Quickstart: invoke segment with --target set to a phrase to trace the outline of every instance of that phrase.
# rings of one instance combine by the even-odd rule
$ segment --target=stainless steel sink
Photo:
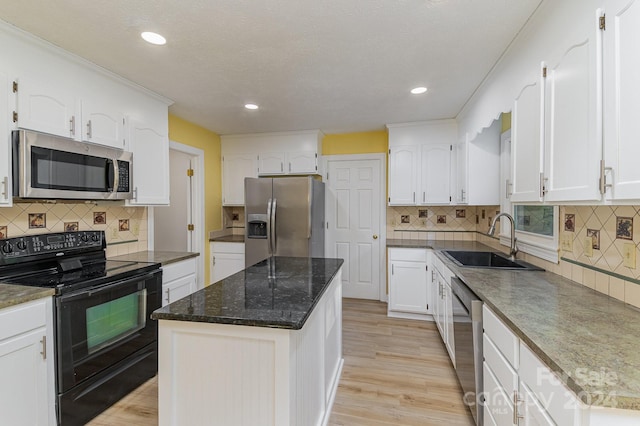
[[[529,270],[542,271],[543,269],[522,261],[513,261],[504,255],[497,252],[475,251],[462,251],[446,250],[441,252],[458,266],[465,267],[487,268],[494,269]]]

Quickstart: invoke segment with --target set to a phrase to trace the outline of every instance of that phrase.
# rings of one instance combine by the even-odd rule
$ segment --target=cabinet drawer
[[[581,405],[576,397],[558,378],[526,345],[520,342],[520,362],[519,375],[521,380],[541,404],[556,424],[561,425],[573,425],[579,412]]]
[[[428,251],[427,249],[407,248],[389,248],[388,251],[389,260],[395,260],[404,261],[427,262]]]
[[[511,395],[507,395],[505,391],[500,385],[491,368],[484,361],[483,366],[483,381],[485,401],[484,404],[485,419],[490,416],[496,425],[513,425],[513,406],[511,402]]]
[[[196,274],[196,258],[192,258],[186,260],[170,264],[162,267],[163,275],[163,283],[167,283],[190,274]]]
[[[212,242],[211,245],[211,251],[217,253],[228,253],[245,254],[245,243],[225,242]]]
[[[518,409],[520,415],[527,419],[529,424],[543,426],[554,426],[555,424],[546,411],[534,395],[532,391],[523,383],[521,385],[519,395],[522,402],[520,404]]]
[[[37,328],[43,327],[47,324],[46,303],[46,299],[39,299],[39,300],[27,302],[0,310],[0,324],[4,324],[0,329],[0,341],[16,335],[24,333]]]
[[[518,389],[518,377],[516,372],[488,336],[484,333],[483,338],[483,352],[485,361],[494,373],[496,378],[507,394],[508,395],[513,395],[513,392]]]
[[[518,348],[519,340],[507,326],[485,305],[483,305],[483,325],[484,331],[504,357],[505,357],[514,369],[518,369]]]

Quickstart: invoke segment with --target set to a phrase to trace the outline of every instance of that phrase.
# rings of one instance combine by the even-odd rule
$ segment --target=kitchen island
[[[342,366],[342,312],[341,259],[276,257],[261,262],[154,312],[151,317],[159,320],[159,425],[324,425],[328,420]]]

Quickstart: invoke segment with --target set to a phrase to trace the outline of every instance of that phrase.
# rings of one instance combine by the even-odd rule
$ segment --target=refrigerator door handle
[[[272,201],[272,203],[271,220],[270,218],[272,228],[271,232],[272,238],[271,237],[272,245],[272,255],[276,256],[277,252],[277,237],[276,222],[277,204],[277,200],[275,197]]]
[[[273,254],[272,251],[272,204],[273,199],[269,199],[267,205],[267,237],[268,253],[270,257]]]
[[[312,178],[309,178],[308,199],[308,226],[307,239],[311,239],[312,229],[312,219],[313,197],[313,182]]]

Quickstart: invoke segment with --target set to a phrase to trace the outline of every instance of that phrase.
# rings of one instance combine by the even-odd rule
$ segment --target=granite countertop
[[[563,382],[586,404],[624,409],[640,410],[640,311],[615,299],[555,274],[548,272],[502,270],[459,267],[438,251],[438,257],[486,303],[547,366],[558,374]]]
[[[141,262],[154,263],[159,263],[164,266],[173,263],[199,256],[199,253],[195,252],[181,252],[159,251],[141,251],[123,255],[109,257],[108,260]]]
[[[223,236],[214,238],[210,238],[209,242],[225,242],[240,243],[244,243],[245,239],[244,235],[225,235],[227,236]]]
[[[275,267],[275,279],[268,279],[269,260],[265,260],[225,279],[210,285],[179,300],[155,311],[152,315],[153,319],[203,322],[291,329],[301,329],[333,278],[343,264],[343,259],[318,258],[276,257],[272,259]]]
[[[19,304],[42,298],[49,297],[54,295],[54,289],[40,288],[39,287],[25,286],[13,284],[4,284],[0,283],[0,309],[10,307]]]

